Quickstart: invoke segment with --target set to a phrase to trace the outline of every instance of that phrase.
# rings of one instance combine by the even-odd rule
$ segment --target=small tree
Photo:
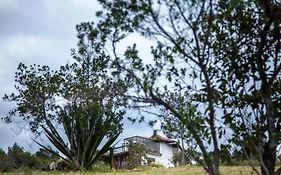
[[[23,163],[24,148],[19,146],[17,143],[13,143],[15,144],[11,147],[8,147],[8,157],[11,159],[12,163],[12,167],[16,169],[21,168],[19,167],[23,167],[22,166],[24,162]]]
[[[9,160],[9,158],[3,149],[0,148],[0,172],[6,172],[12,170],[12,163],[10,158]]]
[[[19,146],[17,143],[13,143],[15,144],[11,147],[8,147],[8,157],[11,161],[12,166],[14,169],[18,169],[23,167],[34,168],[36,167],[38,163],[35,157],[33,157],[31,153],[24,150],[24,148]]]
[[[128,159],[128,167],[132,169],[137,167],[141,165],[145,161],[146,157],[146,150],[144,145],[143,144],[135,143],[131,141],[131,142],[128,143],[128,150],[129,154]]]
[[[175,166],[179,165],[194,164],[194,163],[201,164],[202,162],[202,160],[200,158],[202,155],[198,152],[195,150],[191,148],[187,148],[186,150],[179,152],[173,155],[172,161]],[[182,156],[184,152],[184,156],[185,158],[183,163],[182,159]]]
[[[188,101],[185,101],[185,98],[183,98],[174,94],[171,98],[174,102],[176,104],[182,108],[181,111],[185,111],[185,115],[181,116],[181,118],[175,118],[175,116],[170,114],[169,112],[165,111],[160,115],[163,120],[162,124],[161,122],[161,127],[164,132],[167,136],[172,138],[174,139],[178,139],[182,149],[180,153],[181,155],[181,161],[177,162],[181,164],[179,165],[184,165],[189,162],[187,158],[187,153],[185,153],[185,147],[186,143],[189,147],[193,147],[195,151],[197,145],[194,143],[195,141],[192,135],[188,129],[190,127],[186,126],[193,120],[198,120],[203,117],[202,116],[195,105]],[[176,155],[177,159],[178,159],[178,154]],[[187,150],[191,149],[192,148],[188,148]]]
[[[51,146],[47,146],[48,149],[53,151],[49,151],[43,148],[39,148],[39,149],[34,155],[35,157],[44,159],[48,159],[50,160],[59,158],[57,155],[60,153],[56,151],[51,148]],[[56,152],[56,154],[52,153],[55,152]]]
[[[37,159],[38,163],[38,168],[43,169],[48,169],[49,166],[51,162],[58,159],[59,157],[59,152],[52,149],[51,146],[47,146],[48,150],[43,148],[39,148],[39,149],[33,156]]]

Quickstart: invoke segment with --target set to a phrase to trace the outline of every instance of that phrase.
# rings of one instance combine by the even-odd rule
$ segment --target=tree
[[[127,48],[123,58],[118,54],[113,54],[119,68],[136,83],[137,96],[131,96],[132,100],[141,107],[145,102],[161,107],[179,120],[184,118],[186,109],[174,102],[172,96],[176,92],[178,97],[188,100],[187,94],[193,96],[193,101],[199,106],[206,106],[203,119],[198,121],[200,127],[186,125],[188,129],[203,153],[204,165],[209,174],[219,174],[220,149],[226,149],[227,145],[219,144],[218,140],[222,134],[226,132],[225,125],[229,126],[234,132],[233,138],[227,141],[241,146],[247,137],[252,139],[252,151],[259,153],[262,174],[273,174],[281,172],[278,169],[275,173],[276,149],[279,144],[280,116],[280,58],[280,1],[238,1],[234,0],[206,1],[185,1],[177,0],[169,1],[165,0],[159,1],[146,0],[122,1],[112,1],[99,0],[107,11],[97,14],[105,19],[97,26],[108,32],[103,36],[112,38],[113,53],[115,52],[119,41],[130,33],[136,32],[157,42],[157,46],[152,48],[151,52],[153,57],[152,63],[144,65],[136,45]],[[213,149],[209,155],[207,147],[211,144]],[[202,138],[208,142],[201,142]]]
[[[179,165],[183,165],[182,162],[182,153],[184,153],[185,159],[185,165],[188,164],[193,164],[195,163],[200,164],[201,162],[200,158],[202,155],[195,150],[191,148],[187,148],[185,151],[177,153],[173,155],[172,161],[175,166]]]
[[[281,173],[281,167],[276,171],[275,164],[277,156],[276,152],[281,140],[281,136],[279,133],[281,127],[280,112],[280,104],[281,54],[280,50],[281,34],[281,6],[280,2],[274,1],[239,1],[221,0],[218,4],[218,10],[216,24],[218,24],[214,27],[215,37],[213,41],[214,49],[216,54],[217,64],[221,64],[222,69],[220,75],[219,87],[222,95],[222,103],[224,104],[225,122],[234,130],[234,142],[243,147],[250,147],[251,154],[257,155],[263,175],[272,175]]]
[[[52,160],[53,159],[57,159],[60,157],[56,156],[60,153],[58,152],[57,152],[50,147],[52,146],[47,146],[48,150],[44,149],[45,148],[39,148],[39,149],[35,154],[34,153],[35,157],[39,158]],[[52,153],[55,152],[56,152],[56,154]],[[47,151],[49,150],[53,150],[51,151]]]
[[[106,55],[91,47],[82,43],[85,36],[82,31],[83,25],[77,26],[79,42],[78,45],[78,51],[72,50],[72,55],[74,58],[74,63],[63,66],[57,71],[52,70],[47,66],[33,65],[27,66],[20,62],[15,80],[17,82],[16,89],[17,93],[13,93],[4,97],[5,100],[15,102],[16,106],[5,119],[7,122],[11,122],[13,116],[18,116],[29,123],[32,132],[37,135],[43,132],[51,142],[64,156],[58,155],[72,166],[80,170],[90,168],[110,147],[122,131],[122,125],[121,121],[125,113],[121,106],[125,100],[122,95],[126,90],[126,83],[115,79],[104,69],[110,66]],[[46,146],[36,141],[41,146],[54,154],[58,154]],[[108,138],[104,145],[101,144],[102,140]]]
[[[20,147],[17,143],[13,143],[15,144],[11,147],[8,147],[8,154],[7,154],[9,159],[11,160],[11,164],[14,169],[18,169],[24,167],[34,168],[36,167],[38,162],[36,160],[32,155],[30,152],[25,151],[23,147]]]
[[[186,163],[190,163],[190,156],[185,152],[191,150],[195,150],[197,146],[196,147],[195,141],[191,134],[187,128],[189,128],[185,125],[188,125],[190,120],[195,120],[201,116],[201,115],[197,110],[196,106],[192,105],[189,101],[183,101],[184,99],[177,98],[175,93],[175,96],[171,97],[176,104],[181,106],[185,106],[186,115],[184,117],[186,118],[176,118],[172,115],[168,113],[166,112],[168,111],[162,111],[161,117],[163,121],[161,124],[161,128],[168,137],[175,139],[180,139],[179,143],[181,144],[181,149],[180,153],[181,157],[181,161],[177,160],[179,159],[179,155],[178,153],[175,157],[176,161],[174,161],[180,164],[178,165],[186,165]],[[186,150],[185,145],[189,146]]]
[[[139,143],[130,142],[126,144],[128,144],[128,154],[129,152],[128,159],[128,167],[132,169],[137,167],[141,165],[142,165],[142,164],[144,160],[145,158],[146,160],[146,150],[144,145]]]
[[[54,150],[53,150],[51,146],[47,146],[48,150],[41,147],[38,151],[36,151],[33,155],[36,159],[38,161],[38,165],[37,168],[42,170],[46,170],[49,169],[50,164],[55,161],[58,161],[59,157],[59,152]],[[53,153],[54,151],[55,153],[55,154]]]
[[[17,169],[21,167],[23,163],[23,160],[24,148],[19,146],[17,143],[13,143],[15,144],[13,146],[8,148],[8,157],[12,160],[12,164],[13,168]]]
[[[128,95],[132,101],[132,107],[139,107],[148,104],[166,111],[179,120],[187,118],[185,108],[174,103],[170,97],[175,93],[186,101],[192,96],[196,105],[204,106],[202,113],[204,115],[196,120],[196,125],[186,124],[187,128],[201,150],[204,160],[204,167],[210,175],[219,175],[219,149],[220,145],[218,141],[220,134],[223,130],[216,121],[217,117],[216,108],[218,104],[218,96],[216,90],[216,77],[215,77],[217,65],[213,62],[213,54],[210,40],[213,38],[211,27],[214,23],[214,9],[215,1],[198,1],[166,0],[160,1],[144,0],[124,1],[120,0],[112,2],[110,1],[100,0],[105,10],[97,15],[104,19],[96,26],[96,30],[102,31],[101,38],[110,42],[113,48],[112,55],[115,65],[123,75],[121,77],[130,77],[132,82],[134,82],[135,93]],[[145,65],[138,54],[137,45],[129,46],[124,55],[117,53],[118,43],[129,34],[135,32],[155,41],[157,45],[151,49],[153,59],[152,63]],[[89,23],[88,29],[93,28]]]
[[[11,161],[4,150],[2,149],[0,149],[0,171],[2,172],[6,172],[12,170],[12,166]]]

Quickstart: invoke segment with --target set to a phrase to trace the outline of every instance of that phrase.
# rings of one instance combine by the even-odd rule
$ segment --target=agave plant
[[[125,94],[132,83],[127,79],[120,79],[119,74],[119,67],[114,66],[109,54],[104,47],[106,43],[103,36],[99,38],[96,31],[91,28],[88,23],[83,23],[77,26],[79,43],[77,51],[72,50],[72,55],[74,59],[73,63],[61,66],[59,70],[52,70],[49,66],[31,65],[19,64],[15,77],[16,85],[16,92],[9,95],[5,95],[4,99],[15,103],[16,105],[5,118],[5,122],[12,122],[12,116],[16,116],[28,122],[31,131],[36,135],[44,132],[47,137],[50,141],[61,153],[60,157],[70,164],[74,167],[80,169],[88,169],[105,153],[110,150],[110,147],[121,133],[122,127],[121,121],[124,115],[124,105],[127,101]],[[41,146],[47,150],[52,151],[43,144],[35,141]]]
[[[60,73],[58,73],[60,79],[58,88],[56,91],[56,99],[58,95],[64,101],[63,105],[57,103],[53,108],[53,112],[49,113],[50,117],[45,117],[46,119],[44,123],[46,125],[41,125],[47,137],[54,146],[63,154],[62,158],[74,167],[81,170],[88,169],[103,155],[110,150],[112,144],[116,141],[122,130],[122,126],[121,121],[125,112],[118,107],[121,98],[120,93],[122,82],[113,82],[112,78],[100,73],[94,71],[90,60],[82,61],[80,66],[75,64],[62,67]],[[50,119],[53,114],[57,120],[57,123],[61,124],[67,141],[65,142],[57,128],[53,125]],[[37,143],[41,146],[48,150],[44,145]],[[91,72],[91,77],[88,73]],[[102,75],[102,80],[99,78]]]
[[[58,155],[72,166],[81,170],[88,169],[105,153],[110,150],[110,148],[119,135],[122,130],[122,126],[121,121],[124,114],[124,109],[121,109],[122,95],[125,91],[126,87],[120,82],[107,75],[102,69],[97,66],[96,60],[89,60],[85,61],[77,61],[79,64],[68,65],[61,67],[60,71],[51,71],[47,65],[42,67],[35,65],[28,67],[20,63],[16,76],[16,80],[19,84],[17,87],[17,94],[6,95],[4,100],[14,101],[17,105],[15,109],[11,110],[9,114],[6,118],[6,121],[11,121],[11,117],[16,115],[29,122],[30,127],[32,132],[36,134],[43,132],[54,146],[59,150],[62,155]],[[35,141],[41,146],[47,150],[52,151],[43,144]],[[107,63],[101,61],[102,66]]]
[[[120,124],[119,118],[124,112],[114,112],[109,108],[105,108],[95,102],[86,106],[79,106],[75,105],[70,108],[66,108],[59,113],[61,117],[64,130],[67,137],[67,142],[66,144],[60,134],[50,121],[47,122],[47,127],[42,126],[45,132],[47,137],[50,141],[64,156],[59,156],[71,165],[76,168],[81,170],[88,169],[96,162],[107,152],[110,151],[112,145],[116,140],[120,134],[120,129],[115,128]],[[35,142],[47,150],[52,151],[47,147],[43,145],[38,142]],[[102,142],[106,137],[107,140],[103,145]]]

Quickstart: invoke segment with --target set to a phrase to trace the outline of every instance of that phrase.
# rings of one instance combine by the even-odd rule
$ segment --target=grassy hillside
[[[120,170],[108,172],[74,172],[52,171],[40,171],[22,170],[17,172],[5,173],[2,175],[25,175],[29,174],[38,175],[207,175],[201,167],[197,166],[186,166],[188,167],[174,168],[153,168],[142,170]],[[225,167],[221,167],[221,169],[222,175],[249,175],[253,172],[252,171],[250,167],[240,166],[223,166]]]

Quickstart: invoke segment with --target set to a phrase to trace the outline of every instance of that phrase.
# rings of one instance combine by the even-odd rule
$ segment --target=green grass
[[[149,168],[134,170],[116,170],[104,172],[105,171],[99,172],[94,171],[82,172],[73,171],[68,172],[60,171],[41,171],[23,170],[14,172],[4,173],[1,174],[5,175],[207,175],[207,174],[203,169],[202,167],[198,166],[185,166],[187,167],[167,168]],[[244,166],[222,166],[221,169],[221,174],[224,175],[248,175],[252,174],[252,170],[250,167]]]

